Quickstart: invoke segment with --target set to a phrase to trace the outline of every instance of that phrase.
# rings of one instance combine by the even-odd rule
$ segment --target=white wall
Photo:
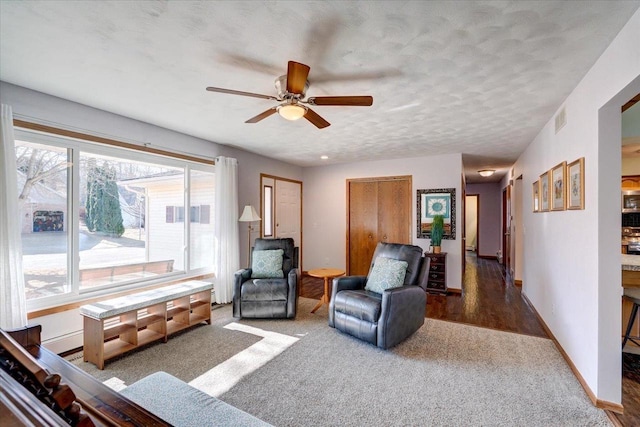
[[[461,185],[462,163],[460,154],[427,157],[365,162],[305,168],[303,193],[304,209],[303,223],[305,240],[304,255],[306,270],[330,266],[335,268],[346,269],[346,239],[347,231],[346,214],[347,210],[346,189],[346,180],[352,178],[412,175],[413,193],[412,228],[413,244],[420,246],[426,251],[429,247],[429,239],[417,239],[415,222],[416,214],[416,189],[456,188],[456,221],[457,227],[456,240],[442,240],[442,252],[447,251],[447,281],[449,287],[461,289],[461,238],[459,230],[464,220],[461,209]]]
[[[619,239],[620,227],[619,201],[621,161],[620,107],[640,90],[640,57],[638,47],[640,36],[640,10],[631,19],[563,104],[567,113],[567,125],[555,135],[553,116],[517,162],[515,176],[523,175],[523,188],[527,192],[523,200],[524,263],[523,270],[523,290],[575,365],[588,386],[600,400],[621,403],[621,359],[620,355],[621,307],[621,284]],[[585,156],[585,210],[533,213],[529,191],[539,175],[562,161],[569,162]]]
[[[239,163],[238,173],[239,213],[245,204],[252,204],[257,208],[260,204],[260,173],[269,174],[302,181],[302,168],[241,150],[187,135],[111,113],[0,81],[0,102],[12,106],[14,117],[33,122],[110,138],[138,145],[149,144],[153,148],[207,158],[214,158],[220,155],[237,158]],[[73,311],[31,320],[29,324],[42,323],[44,336],[48,344],[57,351],[63,351],[74,347],[56,346],[56,342],[76,342],[81,324],[77,310]],[[243,226],[240,230],[240,259],[245,259],[248,250]],[[70,334],[76,334],[73,340],[62,340]]]
[[[500,248],[501,242],[501,191],[499,183],[484,183],[480,184],[467,184],[466,189],[467,194],[479,194],[479,214],[478,237],[479,241],[478,256],[491,256],[495,257],[497,252]]]
[[[465,203],[465,249],[468,250],[478,251],[478,240],[477,242],[478,234],[478,196],[474,195],[470,196],[468,191],[467,193]]]

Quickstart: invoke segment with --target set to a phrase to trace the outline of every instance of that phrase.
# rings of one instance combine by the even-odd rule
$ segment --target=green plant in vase
[[[441,215],[436,215],[433,217],[433,221],[431,225],[431,235],[430,237],[431,241],[431,245],[433,249],[433,253],[441,253],[441,243],[444,233],[444,217]]]

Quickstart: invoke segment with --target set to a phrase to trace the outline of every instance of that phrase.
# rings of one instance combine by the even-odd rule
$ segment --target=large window
[[[17,131],[16,136],[16,155],[18,170],[18,189],[22,222],[23,263],[28,300],[72,299],[83,293],[102,292],[137,286],[167,277],[203,274],[213,271],[214,179],[213,166],[188,161],[27,131]]]
[[[17,179],[19,207],[22,224],[21,228],[23,256],[23,267],[26,285],[26,297],[30,299],[61,294],[70,291],[69,285],[67,256],[68,250],[69,217],[67,208],[68,204],[68,168],[70,151],[64,148],[16,140]]]

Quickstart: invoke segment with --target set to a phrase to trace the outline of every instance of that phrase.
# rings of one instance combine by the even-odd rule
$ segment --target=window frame
[[[27,310],[32,311],[66,304],[157,285],[164,282],[188,279],[192,277],[211,275],[214,271],[214,266],[190,269],[190,209],[185,209],[189,204],[189,186],[192,169],[215,174],[215,166],[209,161],[196,162],[189,156],[178,155],[175,157],[159,153],[166,153],[159,150],[152,152],[130,148],[131,144],[108,144],[86,139],[80,139],[65,135],[63,130],[53,133],[20,126],[14,129],[16,141],[26,141],[67,150],[67,155],[70,165],[67,175],[67,216],[68,230],[65,231],[67,239],[67,282],[64,293],[27,300]],[[139,162],[144,162],[163,166],[180,168],[184,171],[183,208],[184,212],[183,253],[184,264],[182,270],[161,275],[152,279],[132,280],[86,289],[81,289],[79,278],[79,237],[80,173],[80,154],[107,156]]]

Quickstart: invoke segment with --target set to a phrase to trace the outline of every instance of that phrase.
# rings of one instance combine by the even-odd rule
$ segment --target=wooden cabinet
[[[84,318],[84,361],[94,363],[99,369],[103,369],[105,361],[131,350],[152,342],[161,340],[166,343],[168,336],[202,322],[210,323],[211,309],[211,284],[198,285],[202,282],[193,282],[194,292],[185,295],[173,296],[169,293],[166,298],[158,298],[158,294],[163,293],[161,289],[129,295],[125,297],[135,301],[137,295],[143,300],[148,296],[150,302],[147,304],[139,302],[129,309],[123,310],[116,314],[92,317],[88,315],[94,306],[81,306],[81,312]],[[122,297],[101,302],[104,307],[122,307]],[[183,286],[188,286],[191,282],[185,282]]]
[[[425,253],[424,256],[430,259],[429,271],[427,273],[427,291],[437,293],[447,293],[446,274],[446,252],[442,252],[440,253]]]
[[[628,175],[626,176],[622,176],[622,178],[621,185],[623,189],[640,188],[640,175]]]
[[[407,244],[411,244],[412,184],[410,176],[370,178],[347,180],[348,215],[347,222],[347,257],[348,275],[366,275],[369,270],[373,254],[378,242]]]

